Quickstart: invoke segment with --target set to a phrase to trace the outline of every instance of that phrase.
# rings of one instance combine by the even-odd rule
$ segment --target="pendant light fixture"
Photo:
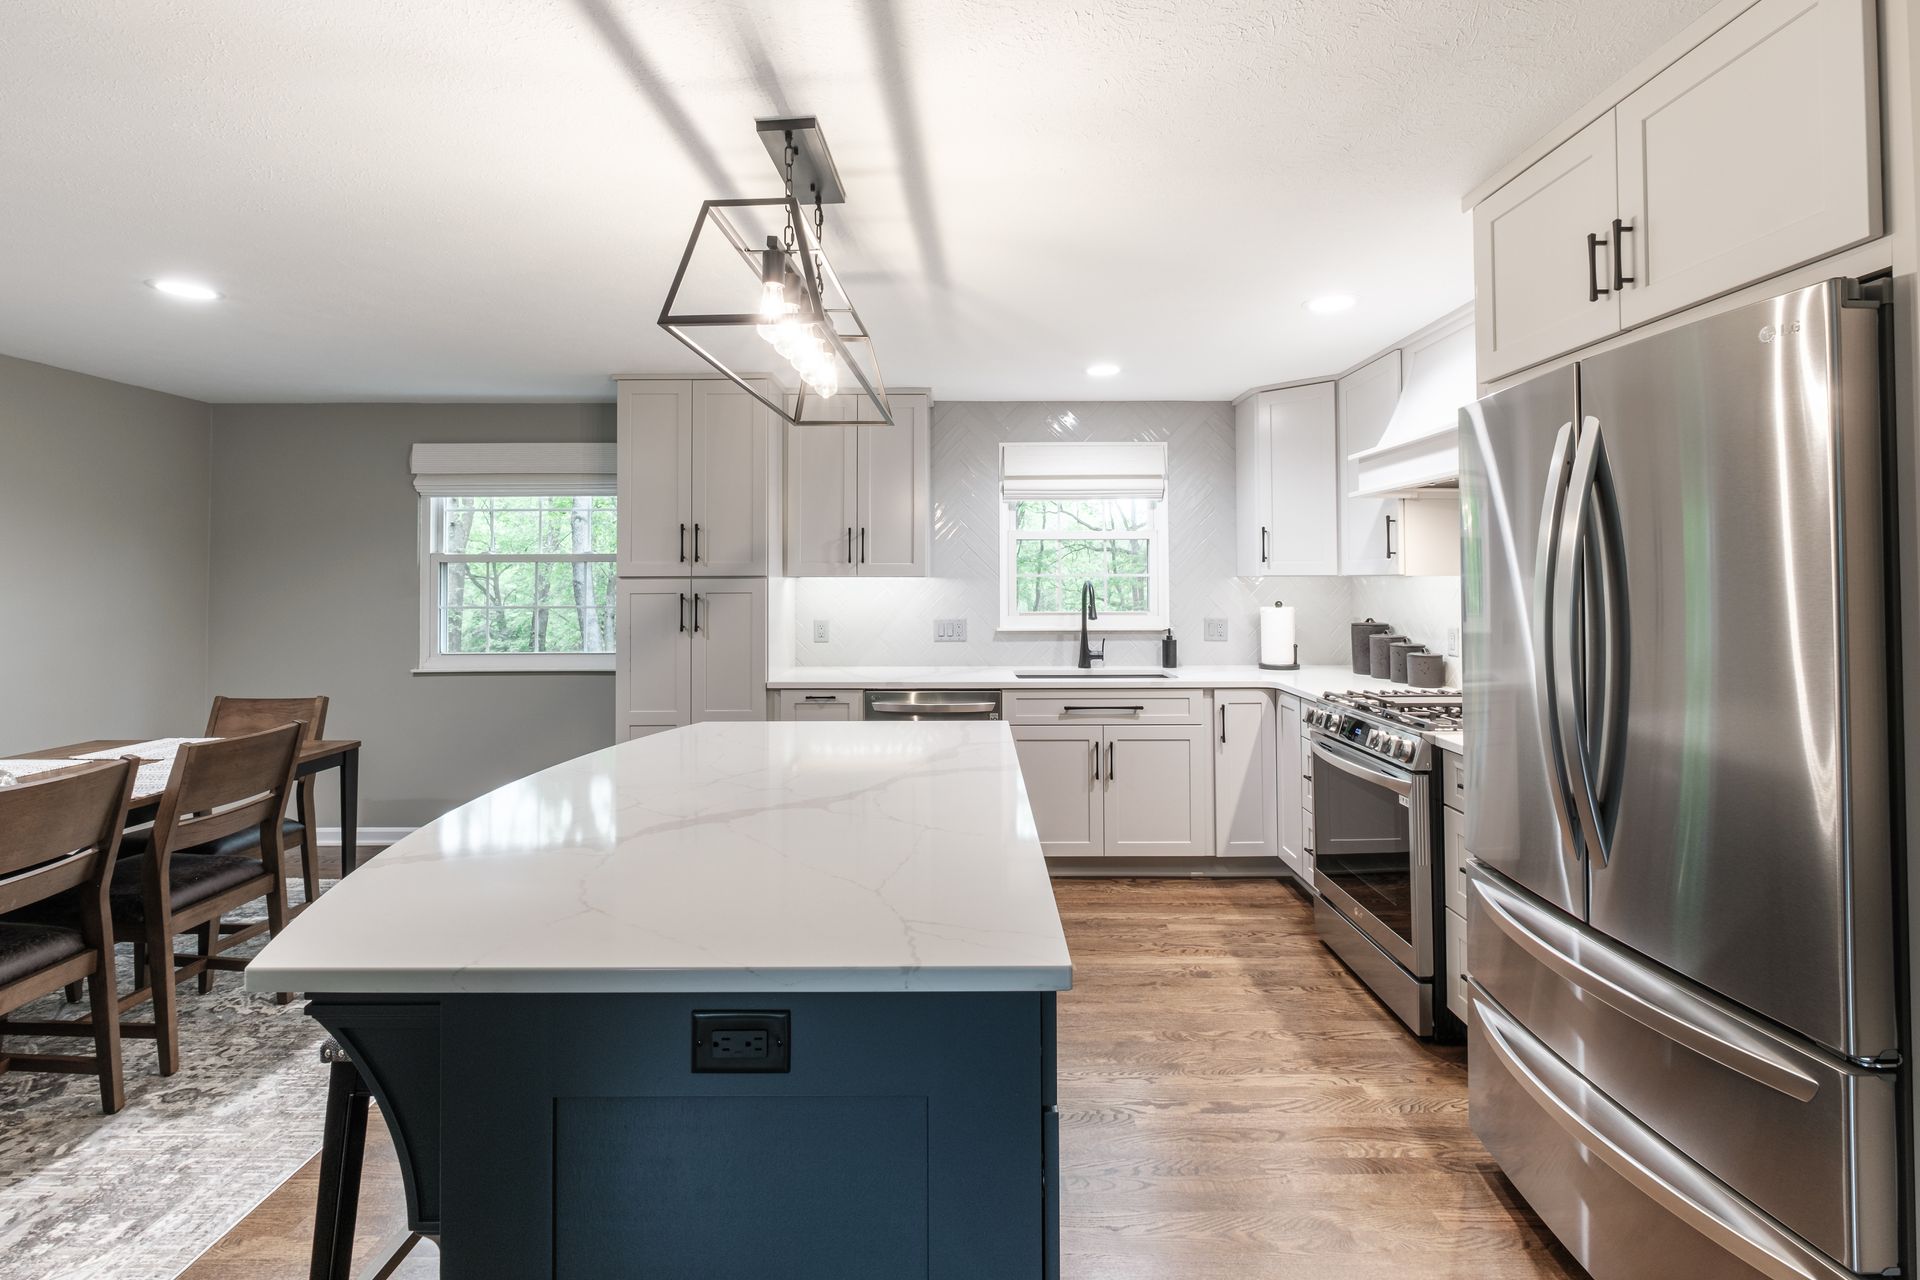
[[[816,119],[805,117],[758,121],[757,128],[784,180],[782,197],[704,201],[660,315],[659,324],[712,367],[794,425],[870,425],[894,422],[870,337],[825,256],[824,205],[844,202],[844,193]],[[797,387],[791,396],[770,397],[711,348],[717,343],[696,341],[690,330],[751,327]],[[751,311],[680,312],[676,307],[696,276],[711,282],[716,273],[700,273],[699,266],[721,256],[745,263],[759,287],[754,293],[742,278],[739,302],[751,300]],[[763,228],[771,218],[780,229],[763,235],[749,228],[756,217]],[[861,398],[872,407],[863,414]]]

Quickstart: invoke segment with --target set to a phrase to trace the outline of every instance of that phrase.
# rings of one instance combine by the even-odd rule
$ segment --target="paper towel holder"
[[[1293,645],[1293,662],[1285,664],[1270,664],[1263,661],[1257,664],[1260,669],[1285,671],[1298,670],[1300,666],[1298,656],[1298,644]],[[1280,600],[1275,600],[1275,608],[1280,607],[1285,603]]]

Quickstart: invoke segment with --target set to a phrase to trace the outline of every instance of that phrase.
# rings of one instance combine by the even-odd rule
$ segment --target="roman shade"
[[[616,494],[616,446],[612,443],[458,443],[413,445],[411,467],[416,491],[423,496],[591,496]]]
[[[1004,443],[1000,445],[1001,493],[1003,500],[1127,498],[1165,499],[1168,449],[1164,442],[1035,442],[1031,443]]]

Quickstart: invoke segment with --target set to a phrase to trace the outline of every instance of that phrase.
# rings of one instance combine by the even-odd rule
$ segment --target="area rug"
[[[126,1107],[113,1117],[99,1113],[97,1077],[13,1072],[0,1076],[0,1278],[7,1280],[170,1280],[320,1149],[327,1075],[317,1053],[325,1034],[297,1002],[283,1006],[241,990],[241,974],[222,973],[213,992],[202,996],[191,982],[180,987],[182,1069],[169,1079],[158,1076],[153,1041],[125,1041]],[[58,994],[15,1015],[23,1019],[74,1016]],[[130,948],[121,947],[121,990],[131,988]],[[90,1041],[68,1040],[56,1052],[90,1052]],[[9,1038],[8,1047],[38,1047],[25,1038]]]

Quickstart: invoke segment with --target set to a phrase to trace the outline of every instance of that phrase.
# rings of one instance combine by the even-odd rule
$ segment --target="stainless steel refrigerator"
[[[1530,1204],[1597,1279],[1842,1277],[1900,1266],[1902,1201],[1894,870],[1883,480],[1881,308],[1855,281],[1834,280],[1631,343],[1494,394],[1461,412],[1470,1004],[1470,1116],[1474,1129]]]

